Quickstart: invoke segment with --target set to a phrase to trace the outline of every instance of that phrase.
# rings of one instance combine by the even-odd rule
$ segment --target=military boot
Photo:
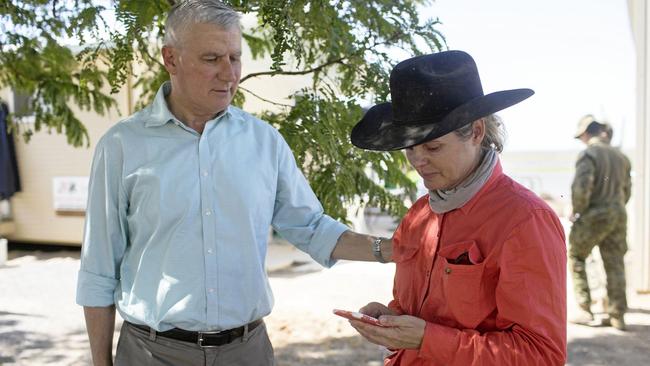
[[[593,326],[594,318],[593,314],[591,311],[589,306],[581,304],[579,309],[569,320],[569,322],[576,324],[584,325]]]
[[[613,316],[611,314],[609,318],[604,318],[602,321],[602,325],[605,326],[610,326],[621,331],[625,331],[626,329],[626,325],[623,316]]]

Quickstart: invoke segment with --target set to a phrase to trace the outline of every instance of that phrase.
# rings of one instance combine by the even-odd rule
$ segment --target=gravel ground
[[[324,270],[301,253],[288,246],[277,246],[273,251],[292,258],[286,265],[271,272],[270,277],[276,300],[275,311],[266,320],[275,350],[279,365],[303,365],[308,362],[313,365],[381,365],[381,349],[357,336],[346,320],[331,314],[332,308],[357,309],[371,300],[387,301],[390,297],[394,265],[342,262],[330,270]],[[79,264],[79,251],[64,250],[53,252],[11,251],[9,261],[0,270],[0,365],[88,365],[90,360],[81,307],[74,304],[76,274]],[[275,259],[275,266],[280,267],[282,261]]]
[[[270,251],[270,260],[274,268],[270,276],[276,300],[274,311],[266,320],[275,350],[279,366],[381,365],[382,349],[365,341],[356,334],[346,321],[331,314],[332,308],[357,309],[370,301],[386,302],[390,297],[394,266],[371,263],[342,262],[328,270],[323,270],[302,254],[287,246],[273,245]],[[0,365],[89,365],[89,355],[81,308],[74,304],[75,284],[79,252],[74,250],[62,250],[53,252],[31,251],[10,251],[8,262],[0,268]],[[609,328],[593,328],[569,325],[569,365],[650,365],[650,296],[636,296],[631,293],[630,304],[631,310],[627,317],[629,332],[622,332]]]

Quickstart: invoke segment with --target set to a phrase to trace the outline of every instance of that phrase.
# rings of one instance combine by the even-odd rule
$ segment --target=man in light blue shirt
[[[241,75],[241,34],[238,14],[216,0],[189,0],[176,5],[168,15],[163,60],[172,81],[163,84],[151,105],[113,126],[98,142],[92,166],[87,215],[76,302],[83,306],[95,365],[112,365],[111,347],[116,308],[125,322],[121,332],[115,364],[168,364],[199,365],[215,363],[233,365],[273,365],[273,353],[262,319],[271,312],[273,298],[264,266],[269,226],[324,266],[331,266],[335,259],[375,260],[381,248],[385,259],[391,257],[391,242],[355,233],[323,213],[323,209],[297,166],[290,149],[278,131],[265,122],[230,105]]]

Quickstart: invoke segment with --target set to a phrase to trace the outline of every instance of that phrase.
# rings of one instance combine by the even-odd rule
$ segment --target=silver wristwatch
[[[383,237],[376,237],[372,244],[372,251],[374,256],[378,262],[383,263],[388,263],[388,261],[386,261],[382,255],[381,248],[381,244],[382,240],[387,239]]]

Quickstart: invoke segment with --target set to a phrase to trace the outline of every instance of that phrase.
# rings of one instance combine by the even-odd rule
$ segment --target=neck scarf
[[[431,210],[435,213],[442,214],[461,207],[467,203],[480,189],[490,177],[498,160],[498,155],[495,149],[487,149],[484,153],[481,161],[478,166],[468,177],[455,187],[448,190],[429,190],[429,202]]]

